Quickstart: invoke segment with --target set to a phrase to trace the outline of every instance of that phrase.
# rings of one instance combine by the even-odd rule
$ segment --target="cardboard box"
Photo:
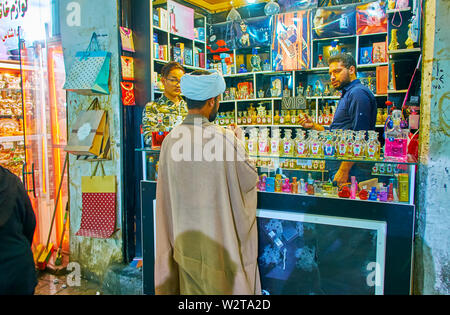
[[[386,94],[388,89],[388,83],[389,77],[388,72],[389,74],[388,66],[378,66],[380,67],[376,67],[376,90],[377,94]]]

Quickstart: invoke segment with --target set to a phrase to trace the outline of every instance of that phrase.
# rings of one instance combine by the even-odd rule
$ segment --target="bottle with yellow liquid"
[[[278,122],[282,125],[283,124],[285,124],[285,111],[283,110],[281,110],[280,121]]]
[[[258,142],[258,154],[261,155],[268,155],[270,147],[268,146],[270,145],[269,130],[266,128],[262,128],[260,131]]]
[[[365,131],[360,131],[355,133],[355,140],[353,144],[353,158],[356,159],[363,159],[365,156],[365,148],[366,148],[364,139],[362,138],[364,137],[363,132],[365,133]]]
[[[305,137],[305,131],[302,129],[296,129],[296,138],[294,139],[295,147],[295,153],[297,157],[305,157],[307,156],[309,151],[307,139]]]
[[[353,146],[354,142],[353,131],[351,130],[347,130],[346,133],[346,137],[347,147],[346,154],[345,158],[350,159],[352,159],[354,155],[353,154]]]
[[[277,110],[275,111],[274,120],[274,124],[277,125],[280,123],[280,119],[279,110]]]
[[[380,143],[378,140],[378,133],[375,131],[368,131],[369,137],[366,148],[366,155],[368,159],[373,160],[379,160],[380,158]]]
[[[336,150],[336,155],[337,157],[342,159],[346,158],[347,154],[347,141],[345,132],[341,130],[338,130],[337,133]]]
[[[288,129],[285,129],[284,132],[284,137],[282,141],[283,152],[283,156],[292,157],[294,156],[293,151],[294,153],[294,143],[292,137],[292,130]]]
[[[280,154],[281,140],[280,133],[280,129],[277,128],[272,131],[272,136],[270,142],[270,155],[273,156],[279,156]]]
[[[284,123],[287,124],[291,124],[291,118],[290,111],[288,110],[285,111],[286,114],[284,118]]]
[[[319,135],[316,130],[312,130],[311,139],[309,144],[310,150],[310,155],[313,157],[319,158],[323,157],[323,150],[320,139],[319,140]]]
[[[258,129],[255,128],[250,130],[250,134],[249,138],[247,142],[247,147],[249,155],[253,155],[254,156],[258,155]]]

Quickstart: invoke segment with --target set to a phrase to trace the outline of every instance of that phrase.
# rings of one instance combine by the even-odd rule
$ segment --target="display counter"
[[[257,210],[259,253],[258,258],[263,294],[411,294],[412,256],[415,212],[414,199],[414,189],[416,162],[410,158],[405,161],[363,160],[265,156],[252,156],[260,175]],[[140,149],[144,160],[144,179],[141,183],[141,193],[144,294],[154,294],[154,241],[154,212],[156,189],[158,151]],[[339,187],[331,181],[334,171],[343,162],[352,162],[357,182]]]

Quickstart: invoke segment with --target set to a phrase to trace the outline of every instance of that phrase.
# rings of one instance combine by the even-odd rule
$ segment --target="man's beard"
[[[210,121],[208,122],[214,122],[217,116],[219,107],[219,103],[220,102],[216,101],[215,106],[212,112],[211,112],[208,120]]]

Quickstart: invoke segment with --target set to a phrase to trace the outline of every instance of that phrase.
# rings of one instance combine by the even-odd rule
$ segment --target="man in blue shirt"
[[[342,96],[336,109],[333,121],[330,126],[330,130],[337,129],[358,131],[359,130],[375,130],[377,110],[377,105],[376,100],[372,92],[360,82],[356,75],[356,63],[354,59],[351,55],[345,53],[334,56],[329,59],[329,72],[332,86],[336,89],[342,91]],[[334,176],[333,180],[341,184],[348,182],[350,172],[354,163],[352,162],[342,162]],[[323,131],[324,127],[318,124],[314,123],[310,116],[305,115],[299,122],[304,128]]]

